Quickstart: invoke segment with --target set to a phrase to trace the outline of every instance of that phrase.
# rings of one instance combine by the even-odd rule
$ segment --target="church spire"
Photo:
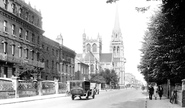
[[[117,2],[116,5],[116,9],[115,22],[113,31],[116,32],[120,32],[121,31],[120,28],[119,20],[118,7]]]

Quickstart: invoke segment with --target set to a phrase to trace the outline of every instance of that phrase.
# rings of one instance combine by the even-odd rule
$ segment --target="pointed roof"
[[[113,31],[117,31],[117,32],[121,31],[119,22],[119,18],[118,9],[118,5],[116,3],[116,9],[115,22]]]

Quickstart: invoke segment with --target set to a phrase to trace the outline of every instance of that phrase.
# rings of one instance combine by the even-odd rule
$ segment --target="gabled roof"
[[[102,53],[100,56],[100,62],[112,62],[112,53]]]

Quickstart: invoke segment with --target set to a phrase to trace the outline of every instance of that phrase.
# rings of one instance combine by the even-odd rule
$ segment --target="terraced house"
[[[0,77],[12,77],[12,75],[14,75],[19,71],[19,67],[20,65],[33,67],[34,70],[35,68],[41,71],[44,67],[44,63],[41,62],[40,56],[42,56],[41,47],[42,39],[42,35],[44,32],[42,28],[42,17],[40,12],[33,8],[28,4],[21,0],[0,0]]]

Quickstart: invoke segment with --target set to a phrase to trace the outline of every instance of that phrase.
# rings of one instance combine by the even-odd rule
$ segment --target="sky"
[[[61,33],[63,37],[63,41],[64,45],[73,50],[77,53],[82,53],[82,34],[85,32],[88,37],[93,39],[97,39],[98,33],[102,38],[103,45],[102,48],[102,53],[109,53],[109,48],[111,39],[112,31],[114,27],[115,18],[116,10],[116,4],[118,8],[120,26],[122,34],[124,45],[124,52],[126,60],[125,69],[125,73],[131,73],[136,76],[137,79],[143,81],[143,77],[137,69],[137,65],[139,65],[141,52],[138,50],[142,48],[141,47],[144,34],[147,28],[147,23],[149,22],[150,16],[154,14],[154,12],[157,8],[157,5],[161,3],[157,1],[136,0],[120,0],[116,3],[108,4],[107,5],[106,0],[52,0],[54,1],[46,0],[25,0],[26,3],[30,2],[31,6],[41,11],[43,19],[42,18],[43,24],[43,30],[45,31],[44,36],[56,41],[56,37]],[[136,7],[147,7],[150,6],[149,10],[144,13],[136,11]]]

